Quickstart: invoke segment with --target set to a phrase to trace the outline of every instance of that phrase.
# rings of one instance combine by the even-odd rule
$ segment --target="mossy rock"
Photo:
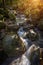
[[[16,55],[20,53],[18,52],[23,49],[20,48],[22,47],[19,42],[18,38],[16,38],[15,34],[11,35],[12,34],[8,34],[4,37],[3,42],[3,46],[4,50],[7,54],[7,55],[11,57]]]
[[[10,12],[9,10],[8,16],[9,14],[9,19],[12,20],[16,21],[15,14]]]

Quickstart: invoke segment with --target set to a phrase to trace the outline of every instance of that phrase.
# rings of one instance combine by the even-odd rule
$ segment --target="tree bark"
[[[4,10],[5,8],[5,0],[2,0],[3,6]]]

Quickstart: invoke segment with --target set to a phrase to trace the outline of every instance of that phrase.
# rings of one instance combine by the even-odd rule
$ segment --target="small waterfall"
[[[26,22],[27,19],[24,14],[17,14],[16,19],[16,21],[17,25],[21,24],[25,22]]]
[[[26,49],[30,48],[28,47],[33,43],[27,38],[26,37],[26,33],[23,29],[23,27],[22,27],[18,30],[18,34],[20,38],[24,44]]]

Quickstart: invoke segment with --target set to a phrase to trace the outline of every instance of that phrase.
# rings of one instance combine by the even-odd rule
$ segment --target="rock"
[[[16,24],[14,23],[16,22],[9,20],[7,20],[4,22],[7,28],[7,30],[12,31],[17,31],[19,28],[20,27]]]
[[[4,49],[8,55],[13,53],[12,52],[12,50],[15,54],[14,49],[15,51],[15,42],[14,37],[15,39],[15,35],[11,36],[12,35],[6,35],[4,39],[3,40],[3,45]],[[14,41],[14,43],[12,42]]]
[[[42,32],[43,30],[43,22],[39,24],[38,23],[38,27]]]
[[[39,58],[38,54],[39,56],[39,52],[36,51],[39,51],[39,47],[33,44],[34,45],[31,45],[25,53],[21,56],[15,59],[14,57],[9,59],[9,58],[1,65],[31,65],[32,61],[31,63],[32,60],[33,62],[35,61],[34,54],[36,56],[37,60]],[[38,60],[36,62],[37,65],[38,65],[39,62],[39,60]],[[36,64],[34,63],[34,64],[34,65]],[[31,59],[31,60],[30,61],[30,59]],[[33,60],[34,58],[34,61]],[[37,57],[38,56],[38,58]],[[37,62],[38,62],[38,63],[37,63]],[[33,64],[32,64],[32,65],[33,65]]]
[[[6,26],[3,21],[0,21],[0,29],[5,29]]]
[[[38,39],[38,33],[36,32],[32,29],[30,29],[27,35],[27,36],[30,40],[34,41]]]
[[[16,56],[22,53],[23,50],[21,44],[19,42],[18,36],[16,34],[12,34],[11,36],[11,34],[7,34],[4,38],[3,41],[3,45],[4,51],[9,55],[7,56],[12,56],[10,57],[15,56]]]
[[[24,31],[22,26],[18,31],[18,33],[17,31],[18,35],[22,42],[23,46],[25,46],[26,51],[29,47],[29,45],[30,47],[32,43],[31,42],[26,36],[28,33],[28,31],[27,33],[25,29]]]
[[[13,30],[14,31],[15,30],[16,32],[19,28],[19,26],[14,24],[10,24],[7,26],[9,30]]]

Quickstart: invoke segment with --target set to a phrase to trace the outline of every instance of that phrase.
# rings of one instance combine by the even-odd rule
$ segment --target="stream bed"
[[[32,44],[34,44],[40,47],[40,48],[43,48],[43,36],[42,35],[43,35],[43,33],[41,33],[41,31],[38,28],[36,28],[35,27],[33,28],[31,27],[31,24],[29,24],[28,25],[23,22],[26,22],[26,19],[24,15],[18,15],[18,16],[16,16],[16,22],[17,22],[17,25],[24,24],[24,26],[20,26],[20,28],[18,30],[17,33],[16,33],[19,37],[22,42],[26,50],[26,52]],[[11,49],[12,47],[10,46],[11,44],[13,39],[16,39],[14,38],[15,37],[15,35],[14,36],[9,36],[9,37],[7,37],[5,36],[5,39],[7,39],[6,41],[7,41],[7,44],[5,43],[6,49],[8,45],[8,48],[10,47]],[[2,65],[11,65],[11,64],[8,64],[15,59],[15,57],[8,58]],[[12,50],[10,50],[12,52],[12,50],[14,50],[14,45]],[[18,58],[19,56],[17,57],[16,58]],[[10,43],[8,43],[10,41]],[[19,49],[20,51],[21,49]],[[14,63],[13,65],[15,65]],[[10,37],[12,37],[10,38]],[[9,39],[8,38],[9,38]],[[14,41],[13,41],[14,42]],[[17,42],[16,42],[17,43]],[[13,43],[14,44],[14,43]],[[19,47],[19,46],[18,46]],[[9,49],[8,50],[9,50]],[[14,51],[13,51],[14,52]],[[15,51],[16,52],[16,51]],[[8,53],[9,53],[9,52]],[[19,52],[20,53],[20,52]]]

